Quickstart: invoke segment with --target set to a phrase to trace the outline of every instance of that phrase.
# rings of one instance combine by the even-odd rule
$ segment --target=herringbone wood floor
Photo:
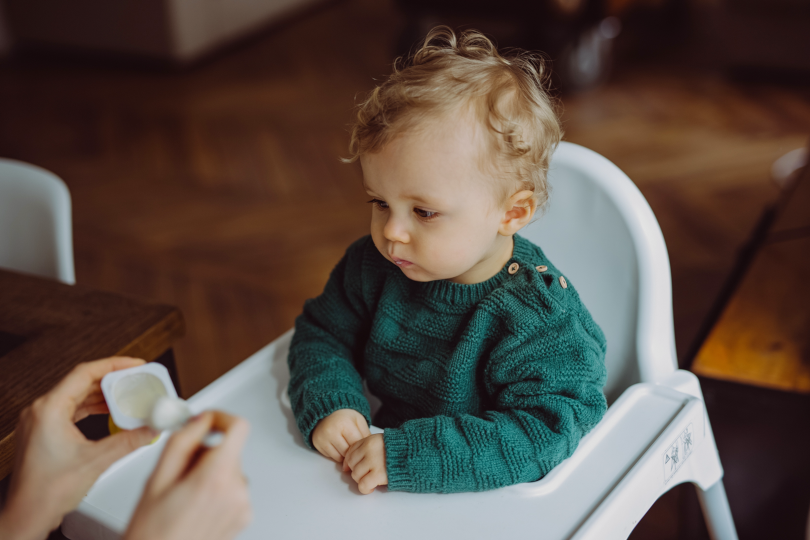
[[[176,346],[184,392],[190,395],[291,326],[305,299],[317,294],[347,244],[367,231],[368,214],[358,166],[339,163],[348,143],[347,127],[355,97],[389,71],[394,41],[403,22],[390,2],[347,0],[315,11],[192,68],[176,71],[65,62],[10,62],[0,65],[0,155],[32,162],[55,172],[67,182],[73,197],[77,277],[82,284],[177,304],[187,317],[188,336]],[[609,84],[597,90],[563,99],[566,139],[601,152],[629,174],[650,202],[662,226],[671,256],[675,296],[676,331],[680,354],[686,353],[740,246],[779,189],[769,180],[769,165],[786,151],[806,144],[810,124],[810,90],[764,83],[735,83],[705,71],[649,62],[620,66]]]
[[[75,257],[79,283],[178,305],[186,315],[188,334],[176,347],[183,392],[189,396],[292,326],[304,300],[319,293],[331,269],[351,241],[366,233],[369,212],[361,186],[359,167],[338,162],[347,149],[347,125],[355,97],[389,71],[392,47],[403,22],[389,1],[347,0],[326,6],[193,67],[177,71],[54,62],[8,62],[0,65],[0,155],[43,165],[65,179],[73,196]],[[629,174],[649,200],[663,228],[672,261],[678,352],[685,355],[734,261],[736,251],[779,189],[769,180],[769,165],[786,151],[806,145],[810,122],[810,90],[765,83],[738,83],[696,68],[650,62],[621,64],[604,88],[563,99],[566,139],[601,152]],[[662,512],[654,537],[671,526],[674,513]]]

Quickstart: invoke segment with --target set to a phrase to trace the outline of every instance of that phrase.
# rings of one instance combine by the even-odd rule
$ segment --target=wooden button
[[[509,275],[510,274],[514,274],[518,271],[519,267],[518,263],[512,263],[508,268]]]
[[[567,282],[563,276],[559,276],[559,281],[562,287],[565,289],[568,287]]]
[[[538,272],[546,272],[548,269],[549,268],[545,265],[540,265],[535,267]]]

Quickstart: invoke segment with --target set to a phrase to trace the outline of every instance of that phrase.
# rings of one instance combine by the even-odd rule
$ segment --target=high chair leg
[[[714,540],[738,540],[736,529],[733,520],[722,479],[704,491],[700,487],[696,485],[696,490],[710,536]]]

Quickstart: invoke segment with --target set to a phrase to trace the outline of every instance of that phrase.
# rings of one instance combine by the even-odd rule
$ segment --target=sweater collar
[[[532,254],[531,243],[527,240],[515,234],[513,237],[514,241],[512,256],[500,271],[488,280],[473,284],[461,284],[446,280],[436,280],[420,284],[425,297],[440,302],[445,302],[453,304],[469,305],[477,303],[488,295],[508,279],[515,277],[509,274],[508,269],[512,263],[518,263],[520,270],[529,263]]]

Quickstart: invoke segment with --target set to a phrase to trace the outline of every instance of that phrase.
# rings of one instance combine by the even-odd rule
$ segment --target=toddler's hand
[[[354,443],[346,452],[344,460],[344,471],[352,470],[351,476],[357,483],[359,491],[363,494],[369,494],[378,486],[388,484],[384,438],[382,434],[374,434]]]
[[[314,447],[323,455],[339,463],[343,462],[344,456],[351,445],[360,440],[370,435],[368,425],[363,415],[352,409],[340,409],[319,421],[312,434],[312,442]]]

